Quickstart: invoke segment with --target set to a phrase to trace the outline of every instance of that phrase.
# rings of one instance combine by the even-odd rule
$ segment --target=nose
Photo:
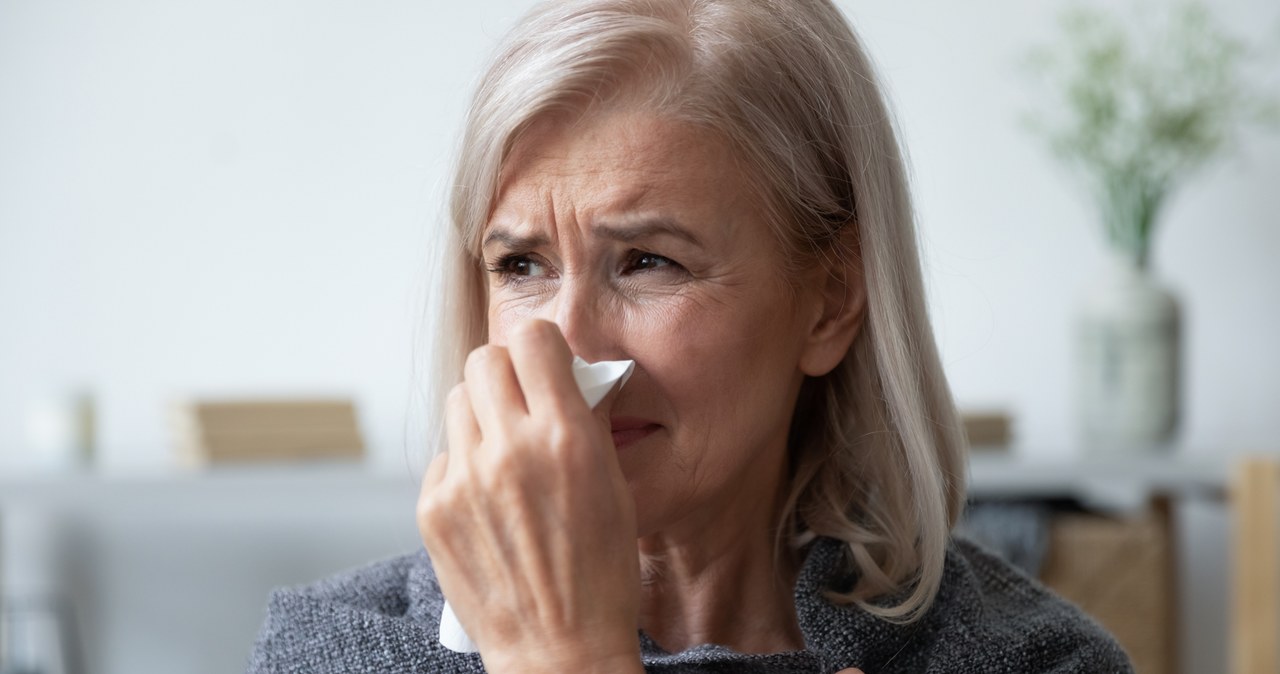
[[[570,277],[563,280],[553,300],[544,304],[538,313],[540,318],[556,323],[559,327],[573,353],[591,362],[623,358],[613,322],[605,310],[605,290],[589,281]]]

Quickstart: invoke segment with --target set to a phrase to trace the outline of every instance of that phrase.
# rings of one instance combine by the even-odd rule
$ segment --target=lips
[[[625,417],[616,417],[611,419],[611,433],[615,447],[620,450],[641,440],[660,429],[660,425],[645,419]]]

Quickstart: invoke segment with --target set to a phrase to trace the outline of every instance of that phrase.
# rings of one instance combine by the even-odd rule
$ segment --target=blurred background
[[[94,673],[241,671],[270,589],[417,547],[411,511],[427,441],[422,411],[429,324],[430,258],[456,139],[471,87],[500,36],[532,3],[521,0],[483,2],[159,0],[0,0],[0,552],[10,653],[21,639],[75,644],[63,667]],[[973,481],[996,501],[1109,501],[1108,522],[1119,504],[1159,503],[1170,516],[1157,527],[1173,575],[1157,614],[1127,620],[1173,625],[1159,643],[1172,654],[1148,671],[1223,671],[1227,668],[1232,554],[1229,482],[1237,457],[1280,451],[1280,135],[1260,124],[1242,124],[1236,142],[1167,195],[1150,245],[1147,275],[1178,300],[1176,430],[1133,450],[1083,430],[1078,396],[1084,305],[1112,259],[1096,200],[1026,121],[1028,111],[1054,109],[1043,78],[1027,74],[1028,52],[1060,39],[1063,3],[841,0],[886,79],[913,167],[931,311],[957,402],[998,427]],[[1258,66],[1242,66],[1260,95],[1280,91],[1280,9],[1273,0],[1215,0],[1208,8],[1226,32],[1260,48]],[[304,424],[319,418],[352,440],[327,447],[271,429],[275,461],[245,467],[233,440],[211,440],[210,428]],[[1158,1],[1122,20],[1140,34]],[[204,402],[249,401],[230,412]],[[254,403],[302,400],[288,410]],[[1125,469],[1097,468],[1119,456]],[[1110,499],[1097,497],[1099,474]]]

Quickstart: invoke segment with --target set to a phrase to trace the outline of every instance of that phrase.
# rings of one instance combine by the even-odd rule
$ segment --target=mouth
[[[644,419],[621,417],[611,418],[611,434],[616,449],[620,450],[641,440],[657,431],[661,425]]]

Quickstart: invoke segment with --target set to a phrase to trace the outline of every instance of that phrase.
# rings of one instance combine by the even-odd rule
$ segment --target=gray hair
[[[891,116],[871,63],[847,21],[829,0],[565,0],[541,3],[508,35],[478,88],[468,115],[452,188],[441,323],[445,331],[437,347],[436,411],[450,386],[460,380],[465,356],[486,340],[486,293],[478,242],[493,205],[503,163],[524,129],[548,114],[585,114],[595,106],[634,104],[668,118],[700,125],[728,141],[768,202],[770,222],[790,264],[798,268],[821,264],[863,277],[868,295],[863,326],[843,362],[827,375],[805,380],[789,436],[790,488],[779,531],[792,546],[822,535],[843,540],[857,580],[854,587],[827,591],[833,601],[856,604],[891,621],[912,621],[928,609],[940,585],[948,538],[964,502],[966,445],[928,321],[907,174]]]

